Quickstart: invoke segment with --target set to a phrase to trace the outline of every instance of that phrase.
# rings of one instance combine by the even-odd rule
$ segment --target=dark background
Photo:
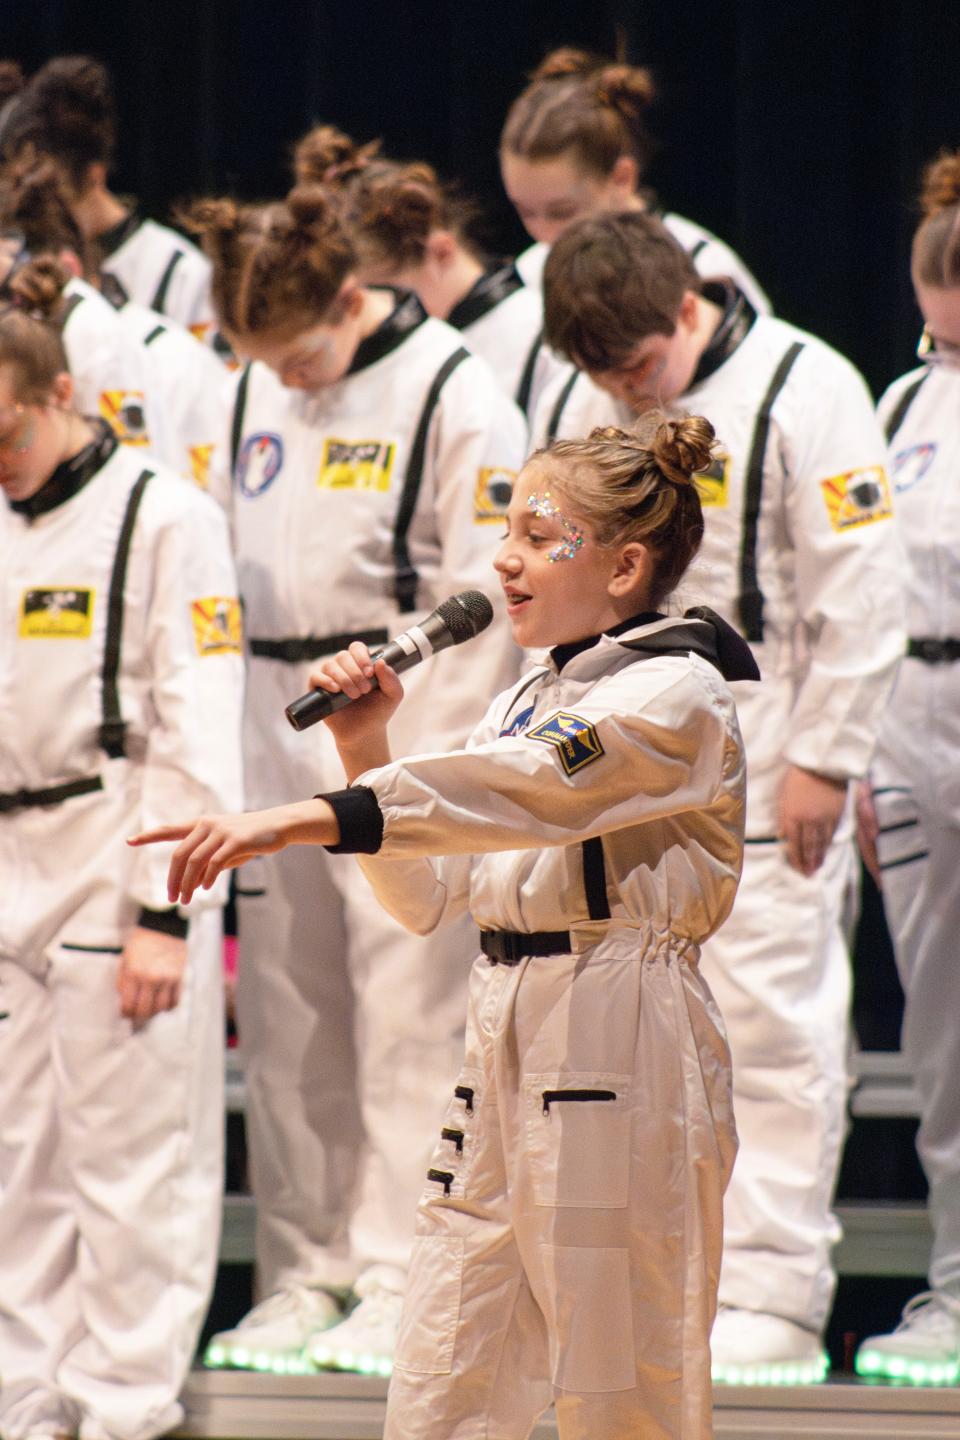
[[[139,195],[147,212],[163,219],[176,197],[228,189],[250,198],[276,194],[287,185],[289,146],[315,119],[332,120],[360,139],[382,134],[388,150],[401,157],[429,159],[447,175],[460,177],[488,209],[494,247],[515,252],[526,240],[500,190],[495,149],[506,108],[541,55],[555,43],[574,42],[610,53],[620,32],[630,59],[653,67],[661,95],[649,123],[661,143],[650,177],[666,205],[714,229],[743,254],[784,317],[813,330],[851,356],[877,392],[910,365],[919,324],[909,288],[908,257],[919,168],[943,146],[960,146],[960,5],[954,0],[886,5],[874,0],[673,0],[418,0],[389,4],[376,0],[164,0],[123,6],[116,0],[3,0],[0,10],[0,49],[32,68],[55,53],[86,51],[106,61],[115,73],[121,128],[115,187]]]

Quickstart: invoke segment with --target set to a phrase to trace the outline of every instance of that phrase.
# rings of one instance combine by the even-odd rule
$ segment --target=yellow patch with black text
[[[725,507],[728,503],[730,478],[732,463],[730,456],[722,453],[714,456],[709,467],[705,471],[697,472],[693,477],[700,495],[702,507]]]
[[[378,441],[348,441],[328,438],[324,444],[317,484],[322,489],[372,490],[384,492],[389,491],[395,456],[395,446],[392,442]]]
[[[189,454],[192,478],[198,487],[203,490],[208,489],[211,460],[214,448],[214,444],[203,444],[189,447]]]
[[[831,525],[835,531],[839,532],[892,517],[893,510],[888,479],[883,466],[875,466],[842,474],[820,482]]]
[[[526,732],[526,738],[555,746],[564,769],[569,776],[602,757],[605,752],[594,726],[580,717],[567,712],[559,711],[547,720]]]
[[[108,422],[120,441],[131,446],[145,446],[149,444],[144,403],[143,391],[111,390],[102,392],[100,398],[100,414]]]
[[[191,605],[191,615],[197,652],[201,657],[227,653],[240,653],[242,646],[242,628],[240,602],[235,596],[212,596],[194,600]]]
[[[503,522],[511,497],[517,472],[501,467],[484,467],[479,470],[474,495],[474,521],[478,524]]]
[[[87,638],[91,635],[94,607],[95,591],[88,588],[34,588],[22,593],[18,632],[21,638]]]

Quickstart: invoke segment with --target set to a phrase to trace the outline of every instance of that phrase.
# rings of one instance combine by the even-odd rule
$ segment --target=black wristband
[[[142,928],[165,934],[185,941],[189,931],[189,921],[174,908],[167,910],[155,910],[142,906],[136,924]]]
[[[324,847],[331,853],[358,854],[376,854],[382,846],[384,824],[382,812],[374,791],[367,786],[354,786],[344,790],[323,794],[315,797],[326,801],[334,810],[340,829],[340,840],[338,844]]]

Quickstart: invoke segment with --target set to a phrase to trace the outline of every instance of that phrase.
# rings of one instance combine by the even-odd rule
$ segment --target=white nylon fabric
[[[210,291],[211,265],[199,248],[179,233],[152,220],[144,219],[123,242],[102,261],[101,270],[118,278],[131,299],[150,307],[172,256],[177,252],[183,254],[172,274],[162,311],[203,340],[215,326]]]

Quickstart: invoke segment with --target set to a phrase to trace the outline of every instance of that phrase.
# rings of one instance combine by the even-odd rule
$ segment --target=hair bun
[[[960,152],[943,151],[924,171],[920,199],[924,217],[928,219],[960,202]]]
[[[204,198],[178,210],[176,218],[189,232],[214,243],[221,239],[236,234],[241,224],[241,210],[239,205],[230,198]]]
[[[600,68],[601,62],[588,52],[575,47],[560,47],[546,55],[530,76],[530,81],[535,82],[564,79],[573,76],[585,76]]]
[[[26,82],[23,70],[19,62],[13,59],[0,59],[0,105],[4,104],[23,89]]]
[[[676,484],[689,484],[695,475],[706,470],[711,463],[716,436],[712,424],[703,416],[688,416],[678,420],[667,420],[662,422],[655,431],[650,442],[650,450],[664,475]]]
[[[54,317],[61,303],[63,291],[72,276],[65,266],[52,256],[42,256],[33,259],[20,266],[9,282],[8,289],[15,304],[37,318],[49,320]]]
[[[319,238],[336,230],[339,224],[335,207],[330,195],[321,185],[315,183],[296,185],[286,197],[286,207],[292,222],[293,232],[311,240]]]
[[[320,125],[308,132],[297,144],[294,151],[294,173],[297,184],[302,185],[341,183],[350,176],[362,172],[379,152],[380,140],[374,140],[360,147],[352,138],[334,126]]]
[[[617,63],[603,66],[596,73],[596,93],[599,100],[620,110],[628,120],[635,121],[655,98],[655,87],[651,72],[646,68]]]

